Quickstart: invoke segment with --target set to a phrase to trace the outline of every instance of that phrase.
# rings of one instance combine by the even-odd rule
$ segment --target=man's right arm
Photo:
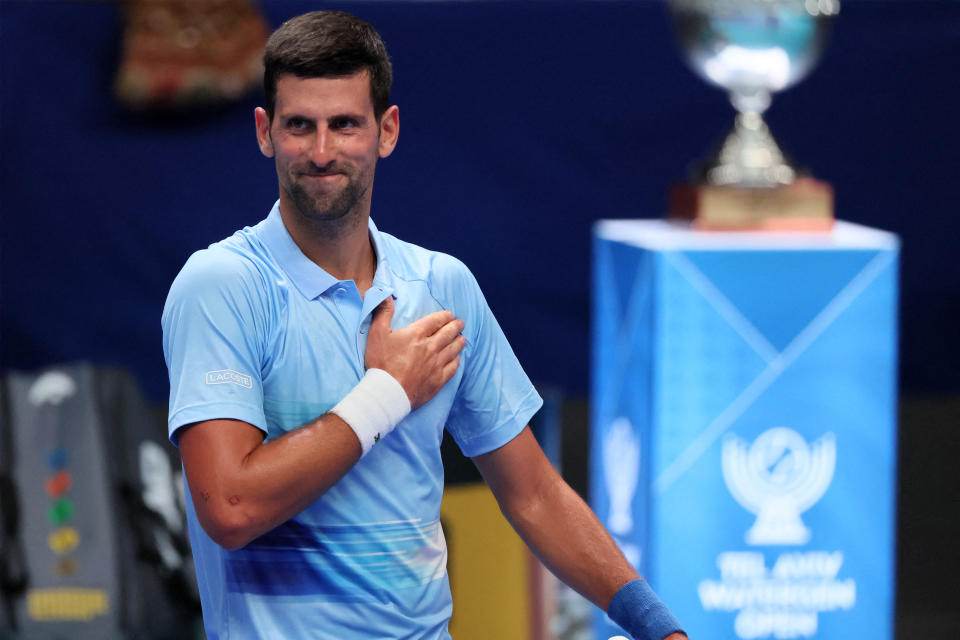
[[[214,541],[228,549],[239,548],[302,511],[343,477],[360,459],[362,448],[354,429],[335,414],[329,413],[266,443],[261,429],[243,421],[220,419],[202,421],[180,430],[179,443],[184,468],[200,523]],[[400,330],[390,330],[394,301],[387,297],[371,324],[365,360],[366,367],[385,370],[403,387],[413,409],[430,400],[456,372],[464,339],[460,334],[464,325],[448,311],[435,312]]]

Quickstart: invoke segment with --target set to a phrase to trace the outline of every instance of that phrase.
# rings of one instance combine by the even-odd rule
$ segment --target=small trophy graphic
[[[629,421],[625,418],[618,418],[611,424],[603,443],[604,476],[610,501],[610,505],[607,526],[612,533],[622,536],[629,534],[633,528],[632,504],[639,478],[640,454],[640,443]]]
[[[772,93],[792,86],[808,74],[820,57],[839,9],[839,0],[668,0],[676,34],[690,66],[704,80],[726,90],[737,113],[732,130],[713,154],[691,169],[690,183],[675,187],[671,194],[671,216],[694,221],[696,227],[711,229],[781,229],[828,230],[833,224],[833,191],[829,184],[811,177],[784,154],[762,118],[770,104]]]
[[[800,514],[810,508],[823,496],[833,479],[836,457],[836,444],[834,433],[826,433],[810,446],[797,432],[785,427],[775,427],[763,433],[749,447],[737,436],[730,436],[723,442],[722,455],[723,477],[733,497],[747,510],[757,515],[756,523],[745,534],[746,543],[753,545],[798,545],[808,543],[812,533],[802,522]]]

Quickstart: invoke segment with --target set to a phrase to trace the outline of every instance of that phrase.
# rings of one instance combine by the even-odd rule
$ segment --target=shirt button
[[[342,287],[335,289],[335,295],[339,296],[343,296],[346,292],[346,289]]]

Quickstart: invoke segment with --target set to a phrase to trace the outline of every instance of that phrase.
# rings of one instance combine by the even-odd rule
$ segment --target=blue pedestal
[[[864,638],[889,640],[893,635],[896,444],[896,329],[898,240],[891,234],[841,222],[828,234],[706,233],[662,221],[598,222],[594,237],[594,300],[591,461],[591,503],[628,557],[647,578],[696,640],[747,638]],[[600,612],[594,625],[598,640],[620,631]]]

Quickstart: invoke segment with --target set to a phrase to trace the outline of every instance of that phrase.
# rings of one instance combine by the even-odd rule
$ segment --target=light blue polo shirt
[[[458,372],[431,401],[414,411],[320,499],[292,519],[237,551],[227,551],[212,541],[199,524],[190,498],[186,504],[207,636],[210,640],[243,639],[449,638],[447,627],[452,608],[446,569],[446,547],[439,520],[443,478],[440,444],[445,426],[468,457],[494,450],[516,436],[542,404],[488,307],[471,272],[457,259],[400,241],[368,224],[378,261],[373,284],[362,299],[353,281],[338,281],[307,258],[291,240],[276,205],[265,220],[191,256],[171,287],[163,314],[164,351],[170,378],[169,435],[176,444],[180,426],[219,417],[243,420],[276,437],[323,414],[347,394],[364,374],[363,360],[372,311],[390,294],[397,298],[392,326],[398,329],[431,312],[447,308],[464,321],[466,342]]]

